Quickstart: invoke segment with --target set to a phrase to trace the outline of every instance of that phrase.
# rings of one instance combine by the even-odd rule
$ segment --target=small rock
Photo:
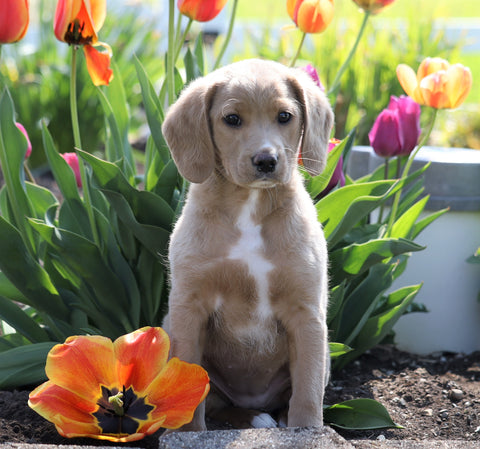
[[[426,416],[430,417],[433,416],[433,410],[429,408],[428,409],[424,409],[422,412],[423,415]]]
[[[448,395],[449,399],[454,402],[457,402],[462,400],[464,393],[462,390],[454,388],[455,389],[451,389]]]
[[[378,442],[379,441],[385,441],[386,439],[385,435],[381,434],[377,437]]]
[[[447,409],[444,409],[439,411],[438,416],[443,420],[448,419],[449,415],[449,413]]]

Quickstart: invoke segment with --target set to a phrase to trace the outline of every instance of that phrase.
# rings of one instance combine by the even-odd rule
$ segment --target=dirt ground
[[[385,406],[396,423],[402,425],[403,429],[368,431],[337,431],[347,439],[403,439],[418,440],[431,439],[480,441],[480,352],[467,356],[460,354],[438,354],[426,357],[415,356],[397,350],[389,346],[382,346],[370,351],[338,373],[334,373],[326,393],[326,403],[330,404],[356,398],[374,398]],[[17,442],[48,444],[109,445],[107,443],[89,439],[77,439],[67,440],[59,436],[53,426],[27,407],[28,391],[20,391],[0,391],[0,443]],[[159,433],[129,445],[149,449],[156,449]]]

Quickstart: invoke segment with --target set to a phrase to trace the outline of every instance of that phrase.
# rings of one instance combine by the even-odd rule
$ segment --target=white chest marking
[[[261,234],[261,225],[254,222],[252,216],[255,212],[259,194],[258,190],[253,190],[243,207],[237,221],[237,226],[241,233],[241,235],[235,246],[231,248],[228,258],[241,261],[247,265],[249,274],[255,279],[257,289],[258,297],[257,313],[261,318],[265,319],[271,316],[271,312],[269,296],[268,274],[273,268],[273,264],[264,257],[263,252],[264,246]]]

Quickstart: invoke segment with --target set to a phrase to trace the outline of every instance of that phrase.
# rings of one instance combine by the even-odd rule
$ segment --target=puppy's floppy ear
[[[301,152],[303,164],[310,175],[315,176],[321,173],[324,169],[326,164],[328,144],[334,120],[334,116],[330,105],[324,93],[310,78],[303,70],[298,69],[294,69],[290,82],[297,98],[302,108],[303,116],[303,135],[301,145]]]
[[[216,86],[202,78],[192,82],[182,93],[179,98],[170,108],[162,126],[162,131],[171,152],[173,158],[181,174],[190,182],[201,183],[205,181],[214,170],[215,162],[215,152],[211,132],[211,127],[209,117],[209,112]]]

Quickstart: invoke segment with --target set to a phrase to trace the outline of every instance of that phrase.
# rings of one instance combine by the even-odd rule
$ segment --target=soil
[[[347,439],[360,439],[459,440],[480,441],[480,352],[469,355],[444,353],[423,357],[402,352],[391,346],[380,346],[368,352],[338,373],[334,373],[327,389],[325,402],[331,404],[355,398],[374,398],[386,407],[395,423],[400,424],[404,429],[353,431],[336,430]],[[107,442],[88,439],[65,439],[58,434],[53,425],[39,416],[27,406],[29,390],[13,391],[0,391],[0,443],[17,442],[40,444],[111,445]],[[159,432],[142,440],[124,445],[152,449],[158,448]]]

